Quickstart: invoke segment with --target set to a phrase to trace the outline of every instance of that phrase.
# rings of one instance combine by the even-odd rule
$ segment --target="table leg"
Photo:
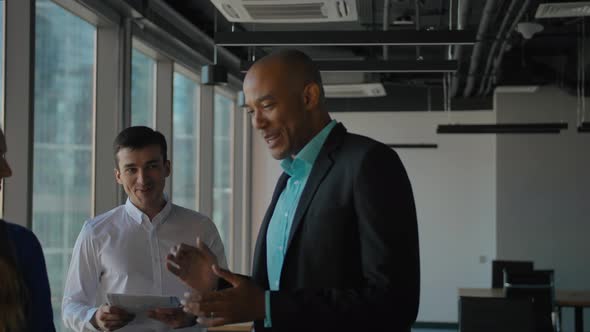
[[[575,332],[583,332],[583,307],[575,307],[574,318],[575,316]]]

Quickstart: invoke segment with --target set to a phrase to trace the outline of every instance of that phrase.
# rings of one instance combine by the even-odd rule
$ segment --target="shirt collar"
[[[144,218],[149,221],[149,217],[134,205],[128,197],[125,204],[125,209],[127,213],[131,218],[133,220],[139,224],[141,224]],[[167,194],[164,192],[164,199],[166,203],[162,210],[153,218],[152,222],[154,225],[160,223],[164,223],[170,213],[172,208],[172,204],[169,199]]]
[[[281,161],[280,165],[284,171],[286,173],[292,177],[299,175],[305,175],[309,173],[323,146],[329,134],[337,123],[335,120],[331,120],[312,140],[308,142],[298,154],[294,158],[288,157]]]

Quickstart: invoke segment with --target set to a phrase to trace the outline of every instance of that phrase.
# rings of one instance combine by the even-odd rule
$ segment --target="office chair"
[[[533,270],[533,261],[519,261],[497,260],[492,260],[492,288],[504,288],[504,270],[516,272],[524,272]]]
[[[536,270],[525,272],[517,272],[505,271],[505,281],[506,297],[509,299],[528,299],[533,305],[535,320],[536,331],[541,332],[552,332],[556,331],[559,325],[557,311],[555,304],[554,289],[554,274],[553,270]]]
[[[516,299],[485,297],[461,297],[459,301],[459,332],[534,332],[534,314],[532,302],[527,299]]]

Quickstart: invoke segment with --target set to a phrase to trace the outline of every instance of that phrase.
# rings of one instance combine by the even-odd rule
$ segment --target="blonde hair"
[[[11,255],[11,250],[3,250],[0,253],[0,332],[8,332],[21,331],[25,329],[27,307],[29,296],[22,275],[18,269],[13,257]]]

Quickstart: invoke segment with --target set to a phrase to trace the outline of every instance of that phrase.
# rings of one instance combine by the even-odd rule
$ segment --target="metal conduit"
[[[416,31],[419,31],[420,29],[420,15],[419,4],[419,0],[415,0],[415,25]],[[416,60],[422,60],[421,56],[420,47],[421,46],[416,46]]]
[[[466,22],[470,7],[470,0],[463,0],[460,6],[459,11],[457,26],[457,30],[463,30],[464,21]],[[450,93],[451,97],[455,97],[458,91],[459,85],[459,79],[456,73],[452,75],[451,89]],[[453,55],[453,59],[458,61],[459,64],[461,61],[462,45],[455,45],[455,51]]]
[[[475,83],[475,75],[477,70],[479,59],[481,55],[484,41],[483,40],[484,35],[489,26],[490,18],[497,0],[487,0],[482,14],[482,19],[479,26],[476,38],[477,41],[474,47],[472,52],[466,85],[463,95],[465,97],[471,96]]]
[[[387,31],[388,30],[389,22],[389,0],[384,0],[384,5],[383,22],[382,27],[383,25],[383,31]],[[388,60],[388,46],[384,44],[383,49],[383,58],[384,60]]]
[[[489,93],[492,87],[492,82],[496,75],[497,71],[501,64],[505,53],[507,50],[509,37],[511,33],[515,30],[516,26],[520,21],[525,12],[529,5],[530,0],[525,0],[525,1],[507,33],[506,37],[503,41],[501,46],[499,55],[494,62],[494,65],[492,69],[491,74],[487,79],[487,82],[481,82],[486,83],[485,94]]]
[[[509,19],[516,5],[520,1],[516,0],[512,0],[512,1],[496,35],[496,37],[489,52],[482,78],[482,83],[479,88],[478,94],[481,95],[485,88],[485,80],[490,73],[491,65],[497,48],[500,43],[500,40],[506,39],[510,35],[511,31],[505,32],[506,27]]]

